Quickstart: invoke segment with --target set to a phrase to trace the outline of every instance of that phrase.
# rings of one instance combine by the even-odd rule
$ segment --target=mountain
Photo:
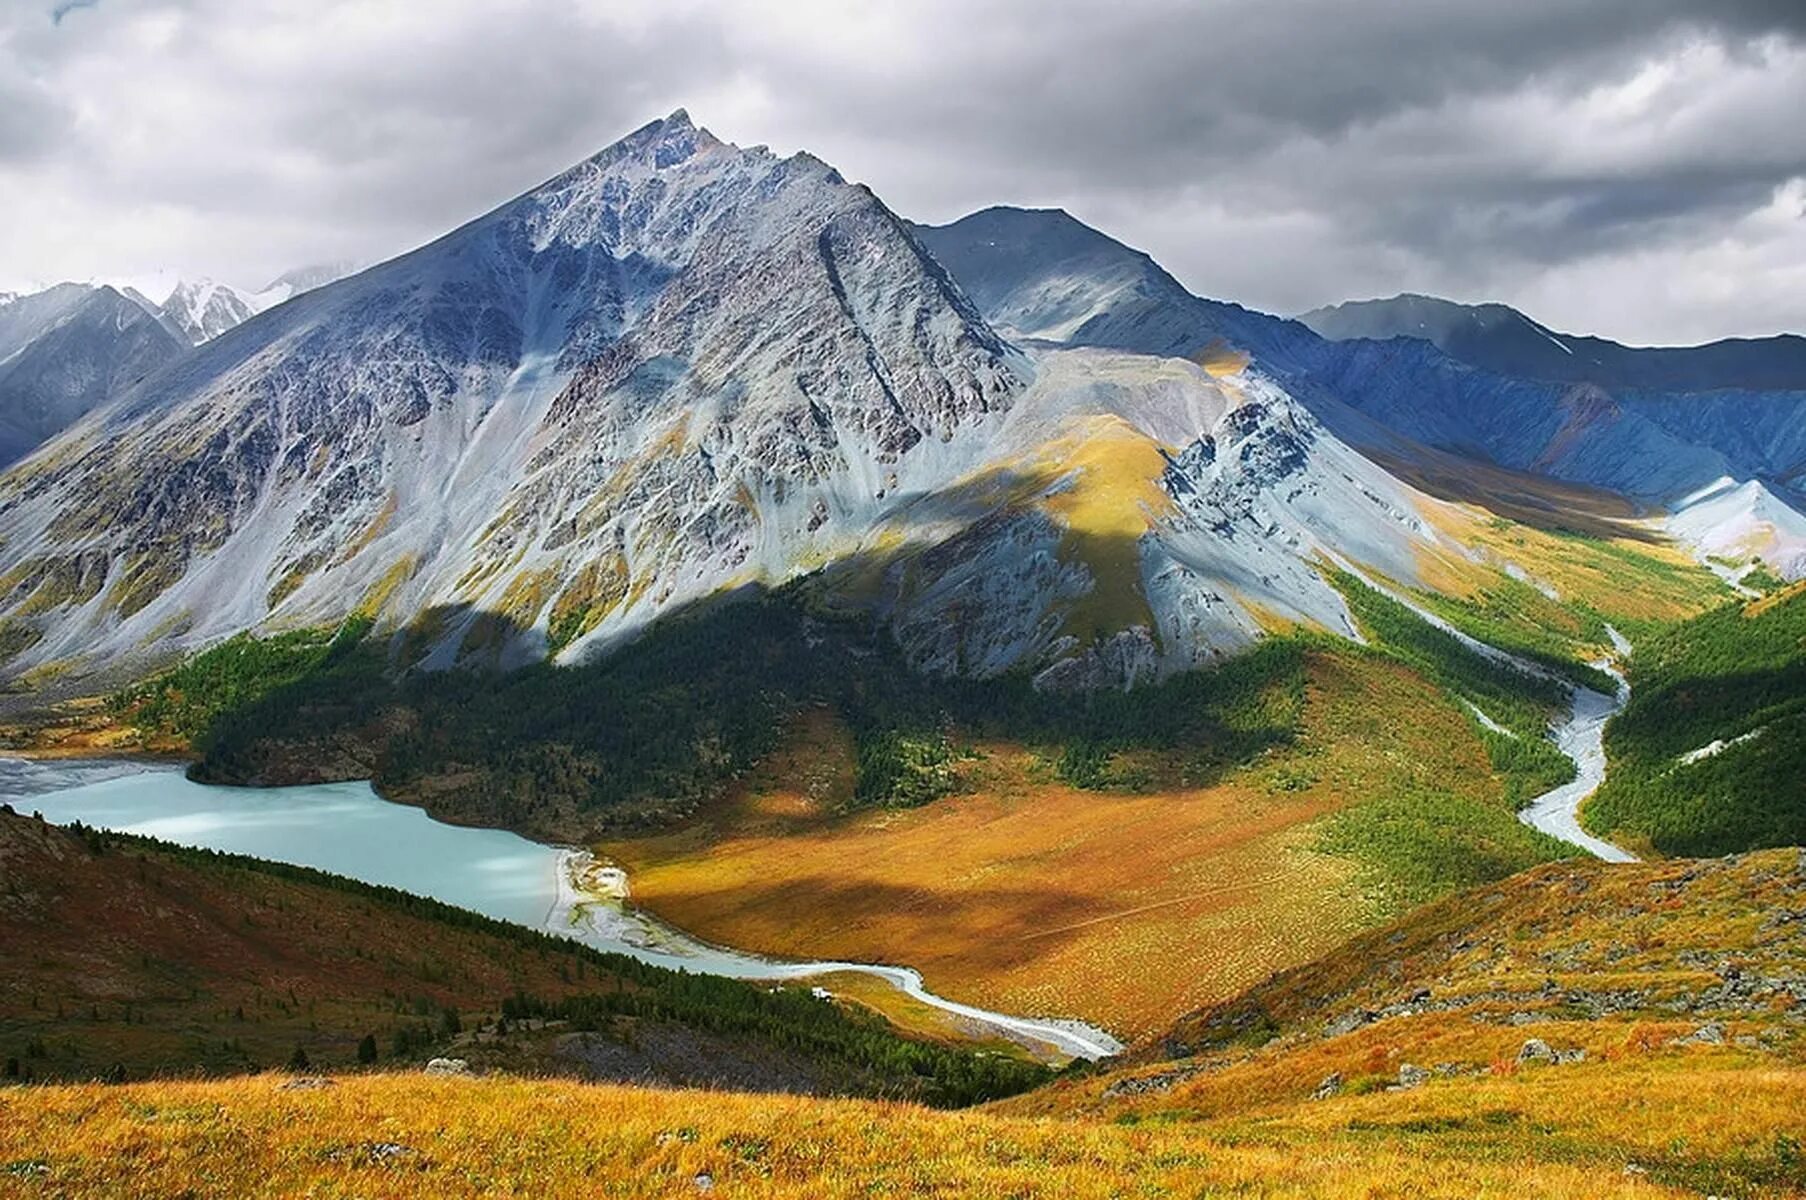
[[[253,303],[228,286],[203,279],[195,281],[184,280],[178,284],[158,311],[194,345],[207,341],[248,319],[254,312]]]
[[[0,466],[16,460],[67,426],[181,354],[187,346],[139,303],[111,288],[65,282],[42,292],[0,300]]]
[[[1791,334],[1759,339],[1728,339],[1692,347],[1631,347],[1603,338],[1555,332],[1508,306],[1494,303],[1470,305],[1422,295],[1404,294],[1389,299],[1346,302],[1301,314],[1297,320],[1329,340],[1416,338],[1428,341],[1456,359],[1499,375],[1594,385],[1606,388],[1696,392],[1726,389],[1799,392],[1806,389],[1806,338]]]
[[[355,267],[348,263],[331,263],[299,268],[284,273],[255,292],[247,292],[206,279],[179,281],[163,305],[148,305],[192,344],[197,345],[220,335],[256,314],[353,273]]]
[[[0,561],[12,580],[14,666],[122,667],[263,624],[329,624],[357,612],[414,632],[425,665],[580,658],[630,637],[658,615],[744,585],[771,586],[825,567],[839,597],[886,621],[919,667],[987,674],[1026,667],[1061,685],[1119,682],[1211,661],[1255,641],[1269,619],[1351,630],[1342,600],[1314,565],[1328,551],[1415,582],[1420,549],[1435,544],[1416,493],[1349,448],[1271,378],[1236,364],[1006,343],[906,224],[818,159],[727,146],[676,113],[426,247],[257,315],[147,381],[0,482]]]
[[[273,279],[247,298],[253,309],[259,312],[304,293],[337,281],[354,273],[360,268],[354,263],[347,260],[293,268]]]
[[[1721,356],[1703,354],[1672,379],[1657,365],[1641,372],[1642,384],[1609,387],[1502,373],[1468,362],[1423,338],[1330,340],[1297,323],[1193,296],[1146,256],[1081,225],[1064,212],[993,208],[918,234],[959,281],[984,299],[982,309],[1000,322],[1024,321],[1030,332],[1069,344],[1100,345],[1152,354],[1249,354],[1262,371],[1282,384],[1334,433],[1397,469],[1438,466],[1438,473],[1453,477],[1442,455],[1495,465],[1523,474],[1606,488],[1653,506],[1672,503],[1719,479],[1759,480],[1795,507],[1806,476],[1806,391],[1788,371],[1704,374]],[[1775,360],[1786,360],[1795,339],[1772,339]],[[1668,351],[1634,351],[1658,365],[1670,361]],[[1758,378],[1787,386],[1746,386]]]

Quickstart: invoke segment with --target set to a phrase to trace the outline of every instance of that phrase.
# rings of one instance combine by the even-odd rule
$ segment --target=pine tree
[[[378,1058],[378,1046],[374,1034],[366,1034],[360,1042],[357,1049],[357,1058],[359,1063],[366,1065],[374,1064]]]

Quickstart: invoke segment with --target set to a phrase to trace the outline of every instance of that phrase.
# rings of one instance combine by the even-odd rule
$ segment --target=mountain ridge
[[[1622,388],[1806,390],[1806,338],[1792,332],[1760,337],[1730,337],[1687,346],[1632,346],[1603,337],[1556,332],[1516,309],[1498,302],[1462,303],[1412,292],[1383,299],[1345,301],[1302,313],[1295,319],[1331,341],[1417,336],[1467,363],[1503,374]]]

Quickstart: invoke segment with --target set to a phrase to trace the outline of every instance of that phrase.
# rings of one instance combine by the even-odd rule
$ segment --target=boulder
[[[1515,1060],[1521,1065],[1536,1064],[1555,1064],[1558,1060],[1557,1054],[1543,1039],[1531,1038],[1524,1042]]]

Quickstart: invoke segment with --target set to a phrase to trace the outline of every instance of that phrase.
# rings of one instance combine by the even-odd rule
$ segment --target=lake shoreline
[[[55,824],[73,821],[305,866],[423,895],[660,966],[777,984],[848,970],[881,980],[901,994],[1016,1043],[1046,1061],[1110,1057],[1124,1047],[1106,1032],[1074,1019],[1013,1017],[953,1001],[928,991],[918,972],[907,967],[839,961],[823,962],[770,959],[703,942],[632,903],[627,873],[580,847],[537,842],[512,831],[442,821],[424,807],[385,798],[367,781],[310,784],[287,788],[231,787],[193,782],[171,762],[149,763],[121,758],[40,760],[0,755],[0,794],[26,813],[38,806]],[[409,874],[381,855],[384,845],[431,856],[431,872]],[[250,803],[220,805],[219,799],[231,792]],[[316,819],[321,812],[333,815],[331,830]]]

